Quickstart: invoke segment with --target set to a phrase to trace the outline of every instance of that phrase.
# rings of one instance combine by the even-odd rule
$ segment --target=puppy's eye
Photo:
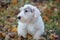
[[[28,12],[28,10],[25,10],[25,12]]]

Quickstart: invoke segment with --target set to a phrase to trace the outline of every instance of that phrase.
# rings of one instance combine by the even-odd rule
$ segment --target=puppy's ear
[[[34,16],[35,18],[41,15],[41,14],[38,8],[35,8],[34,12]]]
[[[20,8],[18,9],[21,10],[24,8],[22,7]]]

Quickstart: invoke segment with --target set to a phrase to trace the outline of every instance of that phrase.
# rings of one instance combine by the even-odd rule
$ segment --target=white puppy
[[[41,15],[40,17],[41,14],[38,8],[29,4],[28,4],[24,5],[24,6],[20,8],[20,12],[17,17],[18,17],[18,26],[17,31],[19,36],[24,36],[22,37],[26,38],[27,33],[31,34],[34,40],[36,40],[40,39],[40,37],[44,32],[44,25]]]

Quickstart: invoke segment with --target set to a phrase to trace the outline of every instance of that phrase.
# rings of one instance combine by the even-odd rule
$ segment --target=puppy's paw
[[[34,35],[33,40],[39,40],[41,38],[39,36],[35,36]]]

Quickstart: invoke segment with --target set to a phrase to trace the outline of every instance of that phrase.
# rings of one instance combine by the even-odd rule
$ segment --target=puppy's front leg
[[[26,38],[27,36],[27,30],[24,28],[19,27],[17,28],[18,36],[19,36],[18,39],[21,40],[21,38]]]
[[[41,35],[43,34],[43,32],[39,30],[39,31],[36,32],[33,37],[33,40],[39,40]]]
[[[18,36],[18,40],[22,40],[27,38],[27,33],[24,31],[20,31],[22,32],[18,34],[19,38]]]

